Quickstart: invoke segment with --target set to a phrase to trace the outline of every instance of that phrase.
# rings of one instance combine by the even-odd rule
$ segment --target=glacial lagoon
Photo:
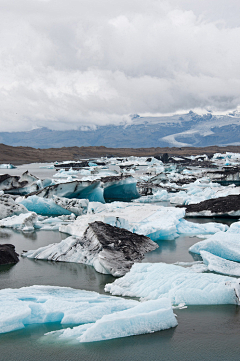
[[[231,305],[221,305],[217,306],[189,306],[183,309],[174,309],[178,322],[178,326],[170,329],[153,333],[104,341],[85,343],[54,342],[43,337],[45,333],[64,328],[60,323],[48,323],[37,325],[30,325],[23,329],[0,335],[0,360],[14,361],[31,360],[45,361],[62,360],[72,361],[79,360],[101,361],[124,360],[193,360],[226,361],[239,360],[240,320],[240,311],[239,306]],[[81,290],[94,291],[104,295],[105,284],[114,282],[115,278],[110,275],[101,274],[96,272],[93,267],[82,264],[44,261],[20,257],[20,262],[15,265],[0,266],[0,289],[11,288],[17,288],[35,285],[44,285],[70,287]],[[14,244],[19,255],[24,250],[34,249],[54,243],[59,243],[69,235],[55,231],[47,231],[43,230],[25,233],[3,228],[0,231],[0,244],[9,243]],[[159,248],[147,254],[142,262],[164,262],[168,263],[183,262],[191,262],[196,260],[188,251],[189,247],[199,241],[200,238],[182,235],[176,239],[158,242]],[[39,169],[39,163],[7,170],[9,174],[20,174],[27,169],[32,173],[42,178],[51,177],[55,173],[55,169]],[[211,220],[195,218],[191,222],[202,223],[208,222]],[[219,219],[216,221],[230,225],[229,219]]]

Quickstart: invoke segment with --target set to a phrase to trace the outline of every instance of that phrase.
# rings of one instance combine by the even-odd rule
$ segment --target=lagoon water
[[[192,306],[185,309],[173,311],[177,314],[179,324],[176,328],[149,334],[86,344],[50,343],[43,338],[45,332],[62,328],[60,324],[31,325],[22,330],[0,335],[0,361],[23,361],[29,360],[50,361],[70,361],[81,360],[85,361],[156,360],[202,360],[221,361],[239,360],[240,322],[240,308],[232,305],[224,305],[222,306]],[[20,262],[12,266],[0,266],[0,288],[16,288],[38,284],[64,286],[104,293],[104,284],[115,281],[113,277],[97,273],[92,267],[80,264],[42,261],[20,258]],[[40,231],[28,234],[19,233],[11,230],[1,229],[0,234],[0,243],[11,243],[16,246],[16,250],[20,253],[24,250],[33,249],[55,242],[59,242],[68,235],[50,231]],[[163,261],[169,263],[180,261],[192,261],[192,257],[188,252],[189,246],[198,240],[194,237],[181,237],[173,241],[160,242],[157,250],[150,253],[145,257],[144,262],[154,262]]]
[[[85,361],[133,361],[142,360],[151,361],[160,360],[223,361],[238,361],[240,357],[240,307],[229,305],[221,306],[192,306],[185,309],[173,311],[177,314],[179,325],[175,328],[150,334],[85,344],[54,343],[47,340],[43,337],[44,333],[63,328],[60,324],[31,325],[22,330],[0,335],[0,361],[74,361],[78,360]],[[0,289],[7,288],[16,288],[34,285],[46,285],[65,286],[104,293],[104,285],[114,281],[113,277],[97,273],[92,267],[80,264],[44,261],[21,258],[18,264],[11,266],[0,266]],[[36,249],[51,243],[58,242],[68,236],[55,231],[40,231],[25,234],[6,229],[0,229],[0,243],[9,243],[14,244],[19,254],[24,250]],[[175,240],[159,242],[159,249],[147,254],[143,262],[160,262],[173,263],[179,261],[193,261],[192,255],[188,253],[188,247],[200,240],[195,237],[182,236]],[[27,167],[33,174],[51,177],[55,170],[42,169],[36,174],[39,165],[31,165]],[[19,174],[27,168],[17,169],[9,172]],[[200,222],[199,218],[192,221]],[[204,222],[208,220],[200,220]]]

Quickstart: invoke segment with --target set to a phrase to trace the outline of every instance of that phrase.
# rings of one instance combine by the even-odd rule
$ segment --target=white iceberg
[[[181,234],[188,234],[192,235],[203,234],[211,234],[219,231],[220,230],[226,230],[228,226],[218,223],[198,224],[184,220],[185,213],[185,209],[183,208],[166,207],[153,204],[146,204],[119,202],[115,202],[108,204],[103,204],[96,202],[90,202],[88,206],[88,213],[77,218],[75,222],[66,226],[64,225],[60,227],[60,231],[71,235],[82,236],[87,226],[87,224],[96,221],[101,221],[108,224],[129,230],[131,232],[150,237],[153,241],[166,240],[171,240],[176,238]]]
[[[135,297],[140,297],[144,299],[150,299],[169,298],[172,304],[177,305],[181,303],[188,305],[197,305],[240,304],[240,289],[239,280],[230,277],[206,273],[198,273],[194,272],[190,269],[174,265],[162,263],[154,263],[156,264],[146,263],[141,264],[136,263],[126,275],[105,286],[105,291],[115,295]]]
[[[198,242],[189,248],[189,251],[193,253],[200,254],[201,251],[206,251],[211,253],[217,256],[231,261],[240,262],[240,222],[234,222],[230,227],[228,231],[224,232],[220,231],[209,237],[205,240]]]
[[[182,217],[186,214],[184,209],[178,209],[171,207],[166,207],[149,204],[126,203],[122,202],[114,202],[109,204],[101,205],[98,203],[91,203],[90,201],[88,209],[88,214],[78,217],[75,222],[69,225],[60,227],[60,231],[66,233],[77,236],[82,236],[87,226],[87,224],[96,221],[101,221],[108,224],[129,230],[131,232],[150,237],[152,240],[173,239],[179,236],[177,232],[177,225]]]
[[[15,215],[11,217],[3,218],[5,219],[0,220],[0,227],[3,227],[16,229],[24,231],[34,231],[35,227],[36,229],[35,224],[36,224],[38,220],[38,215],[34,212],[30,212],[26,213],[23,213],[19,215]]]
[[[71,340],[73,339],[79,342],[87,342],[100,341],[129,336],[155,332],[177,326],[177,321],[173,313],[171,305],[168,299],[163,299],[159,300],[156,300],[140,303],[134,307],[129,309],[105,315],[94,323],[90,323],[71,328],[63,329],[65,330],[55,331],[45,334],[47,336],[57,336],[61,340]]]
[[[214,271],[214,272],[226,275],[240,277],[240,263],[227,260],[220,257],[214,255],[206,251],[200,251],[200,253],[204,263],[209,271]]]
[[[170,304],[168,300],[155,301],[140,303],[138,301],[103,295],[93,292],[73,289],[65,287],[43,286],[32,286],[18,289],[6,289],[0,290],[0,333],[5,333],[24,328],[26,325],[59,322],[63,325],[69,325],[78,326],[71,329],[66,329],[55,333],[62,338],[67,338],[76,339],[81,342],[87,342],[128,336],[136,334],[152,332],[176,326],[177,322],[175,318]],[[130,308],[132,312],[127,312]]]

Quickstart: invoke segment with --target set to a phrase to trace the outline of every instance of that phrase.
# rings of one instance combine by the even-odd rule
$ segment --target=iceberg
[[[200,251],[200,254],[202,258],[204,263],[209,271],[214,271],[214,272],[227,275],[232,276],[240,277],[240,263],[235,262],[223,259],[223,258],[214,255],[206,251]]]
[[[22,199],[18,199],[18,202],[24,206],[25,206],[28,211],[36,212],[38,214],[45,216],[69,215],[73,213],[78,216],[87,213],[87,210],[89,201],[86,199],[70,199],[62,197],[54,196],[50,199],[46,198],[38,197],[40,196],[33,195]]]
[[[96,221],[101,221],[108,224],[122,228],[124,228],[134,233],[147,236],[154,241],[159,240],[168,240],[173,239],[179,236],[177,232],[177,225],[182,217],[186,214],[184,209],[178,209],[171,207],[166,207],[149,204],[126,203],[122,202],[115,202],[103,205],[100,206],[97,202],[90,203],[88,209],[88,214],[78,217],[75,222],[69,225],[60,227],[60,231],[71,235],[82,236],[87,224]]]
[[[96,221],[101,221],[108,224],[122,228],[124,228],[134,233],[147,236],[154,241],[167,240],[171,240],[177,238],[181,234],[197,235],[198,234],[210,234],[215,233],[221,230],[226,230],[228,226],[218,223],[198,224],[184,220],[185,212],[183,208],[166,207],[153,204],[145,204],[120,202],[116,202],[105,204],[101,204],[97,202],[89,202],[87,214],[80,216],[72,223],[68,225],[63,225],[60,227],[60,231],[71,235],[82,236],[87,226],[87,224]]]
[[[240,262],[240,222],[234,222],[230,227],[228,231],[224,232],[220,231],[209,237],[205,240],[198,242],[189,248],[189,251],[193,253],[200,254],[201,251],[206,251],[214,255],[231,261]]]
[[[216,198],[203,201],[197,204],[192,204],[185,206],[187,215],[192,217],[197,216],[210,217],[219,216],[223,217],[225,216],[236,217],[240,216],[240,194],[232,195],[226,195],[223,197]],[[236,187],[235,190],[239,190],[239,186],[238,189]]]
[[[111,200],[118,201],[130,201],[133,199],[139,198],[140,196],[137,190],[136,186],[137,180],[131,176],[126,175],[128,176],[118,176],[102,177],[101,180],[103,187],[104,190],[103,195],[105,200],[107,201]]]
[[[9,163],[7,164],[0,164],[0,169],[12,169],[17,168],[17,167]]]
[[[5,333],[24,328],[28,325],[35,324],[59,322],[63,325],[73,325],[75,327],[45,334],[48,337],[53,334],[61,339],[74,339],[79,342],[87,342],[103,340],[119,337],[124,337],[132,335],[157,331],[176,326],[177,322],[170,303],[165,299],[141,303],[137,301],[99,294],[95,292],[79,290],[65,287],[43,286],[31,286],[18,289],[6,289],[0,290],[0,333]]]
[[[22,230],[23,232],[34,231],[35,225],[37,223],[38,219],[37,214],[34,212],[29,212],[27,213],[23,213],[19,215],[15,215],[11,217],[8,217],[4,219],[0,220],[0,227],[12,228],[15,229]]]
[[[150,264],[152,263],[136,263],[126,275],[105,286],[105,291],[115,295],[135,297],[140,297],[144,299],[153,299],[166,298],[170,299],[173,305],[177,305],[183,303],[187,305],[206,305],[229,304],[240,304],[240,287],[239,280],[230,277],[206,273],[198,273],[186,268],[175,265],[160,263]]]
[[[1,194],[0,197],[0,219],[1,219],[15,215],[18,215],[22,213],[27,213],[28,211],[26,207],[23,206],[25,205],[17,204],[15,201],[11,196],[12,195],[5,194]]]
[[[75,181],[51,185],[35,193],[37,196],[45,198],[53,198],[53,196],[63,197],[68,198],[76,198],[80,199],[85,198],[91,201],[105,202],[103,196],[103,190],[100,185],[100,181],[85,181],[75,180]]]
[[[55,331],[45,334],[45,336],[52,336],[59,337],[59,340],[75,340],[78,342],[87,342],[100,341],[129,336],[150,333],[166,329],[177,326],[177,321],[173,313],[171,305],[168,299],[162,299],[160,300],[156,300],[140,303],[134,307],[129,309],[105,315],[94,323],[90,323],[71,328],[63,329],[65,330]]]
[[[19,260],[18,256],[19,256],[15,251],[15,246],[11,244],[0,244],[0,265],[13,264],[18,262]]]
[[[132,266],[135,261],[139,261],[143,259],[145,253],[155,249],[159,246],[147,237],[135,234],[123,229],[99,222],[93,222],[95,223],[90,223],[84,233],[82,238],[69,237],[58,244],[52,244],[45,247],[42,247],[34,251],[32,250],[22,254],[25,257],[45,260],[82,263],[93,266],[98,273],[111,274],[116,277],[124,275]]]

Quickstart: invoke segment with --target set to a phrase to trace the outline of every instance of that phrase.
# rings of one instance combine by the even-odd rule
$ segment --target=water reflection
[[[8,232],[8,230],[1,230],[0,228],[0,240],[3,239],[9,239],[11,236],[11,232]],[[2,241],[1,243],[3,243]]]

